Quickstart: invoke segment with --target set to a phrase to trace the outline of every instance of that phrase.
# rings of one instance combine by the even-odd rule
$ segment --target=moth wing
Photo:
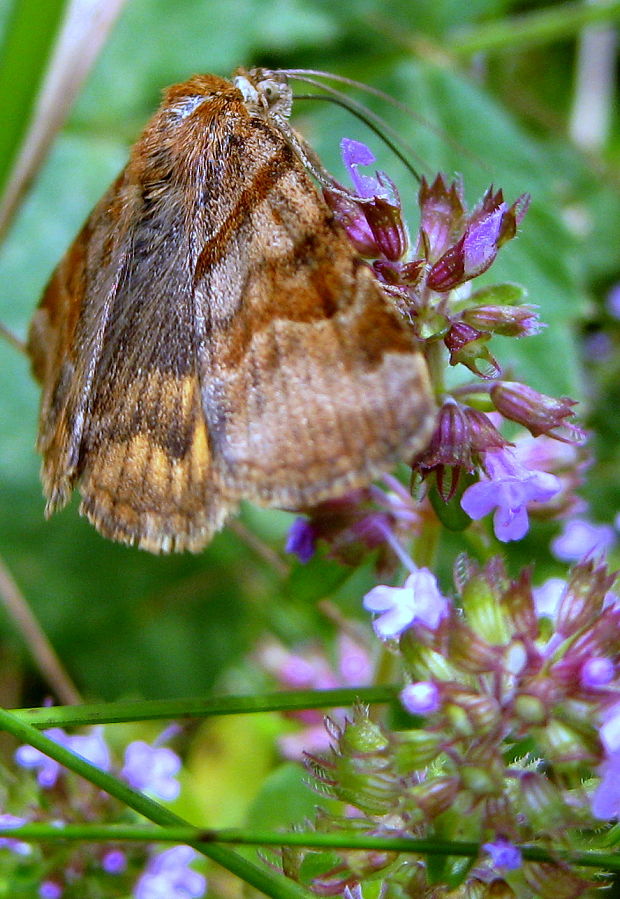
[[[43,382],[39,446],[43,456],[43,482],[50,512],[66,503],[76,483],[82,495],[81,510],[104,536],[156,552],[202,548],[223,522],[230,509],[216,497],[211,478],[211,457],[196,368],[189,278],[185,246],[170,245],[167,232],[147,224],[131,207],[132,197],[122,199],[120,217],[107,222],[121,189],[117,187],[95,209],[83,231],[54,274],[33,321],[29,344],[35,372]],[[98,246],[101,233],[114,236],[107,247]]]
[[[414,345],[412,335],[367,266],[357,257],[340,226],[336,223],[295,156],[285,169],[265,166],[261,180],[263,198],[240,215],[230,214],[236,228],[225,235],[217,234],[203,246],[196,270],[196,319],[206,324],[199,350],[203,407],[212,445],[214,473],[224,496],[240,495],[267,505],[293,509],[308,506],[367,481],[399,460],[409,458],[427,444],[434,423],[434,406],[425,361]]]
[[[33,323],[29,344],[35,372],[43,383],[39,446],[43,456],[43,479],[50,512],[64,504],[77,483],[83,498],[81,509],[103,535],[156,552],[202,548],[242,498],[285,508],[302,508],[345,491],[425,447],[433,427],[434,409],[425,363],[406,327],[366,265],[359,260],[281,132],[269,121],[250,115],[238,90],[220,78],[200,76],[173,89],[134,149],[129,166],[94,211],[85,228],[53,276]]]

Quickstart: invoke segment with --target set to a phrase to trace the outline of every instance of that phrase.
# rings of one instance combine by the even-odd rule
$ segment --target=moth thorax
[[[276,116],[289,117],[292,107],[293,95],[286,76],[281,73],[264,69],[255,69],[248,71],[240,71],[233,79],[234,85],[239,89],[250,112],[269,113]]]

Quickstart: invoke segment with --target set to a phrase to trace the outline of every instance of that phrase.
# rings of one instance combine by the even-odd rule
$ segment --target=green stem
[[[481,52],[486,52],[506,49],[513,50],[518,47],[554,42],[560,39],[574,36],[585,27],[590,25],[610,23],[620,18],[620,0],[611,0],[611,2],[594,4],[576,3],[567,3],[515,17],[508,17],[478,25],[474,28],[455,32],[446,42],[443,48],[455,54],[468,56]]]
[[[14,719],[39,729],[95,724],[104,724],[161,719],[172,720],[223,715],[281,711],[294,711],[315,708],[327,708],[353,705],[358,701],[368,704],[391,702],[400,688],[398,685],[362,686],[356,688],[341,688],[318,691],[293,691],[241,696],[206,697],[165,700],[115,702],[86,705],[11,710]]]
[[[0,708],[0,729],[11,734],[18,740],[34,747],[67,768],[153,822],[164,827],[183,828],[197,832],[188,822],[148,797],[134,790],[113,776],[103,771],[46,736],[8,711]],[[310,895],[299,886],[281,875],[277,875],[265,868],[258,867],[235,852],[218,845],[190,840],[188,844],[260,891],[276,899],[301,899]]]
[[[44,842],[82,841],[105,842],[164,842],[211,846],[215,843],[231,843],[250,846],[284,846],[326,849],[337,849],[403,852],[427,855],[477,857],[480,853],[480,845],[474,842],[388,837],[366,836],[360,834],[294,833],[259,831],[248,832],[241,829],[207,830],[183,826],[158,828],[123,825],[65,825],[60,828],[56,825],[36,823],[17,827],[0,827],[0,836],[18,840]],[[575,865],[620,871],[620,858],[617,853],[587,852],[573,852],[566,850],[547,851],[539,847],[525,845],[519,847],[525,860],[543,862],[569,862]]]

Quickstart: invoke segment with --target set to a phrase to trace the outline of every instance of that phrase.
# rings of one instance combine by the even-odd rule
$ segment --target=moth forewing
[[[39,444],[43,457],[43,484],[51,510],[64,504],[75,484],[83,495],[82,509],[102,535],[155,552],[202,549],[243,499],[290,509],[307,507],[365,483],[396,462],[422,450],[430,437],[435,412],[426,366],[407,327],[367,265],[357,255],[304,168],[303,142],[289,138],[290,91],[282,75],[257,71],[237,75],[235,84],[212,75],[197,76],[166,91],[163,103],[135,145],[128,164],[54,272],[31,327],[29,345],[34,371],[43,384]]]

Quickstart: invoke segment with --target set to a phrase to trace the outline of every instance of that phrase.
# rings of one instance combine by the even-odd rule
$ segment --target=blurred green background
[[[0,319],[22,336],[50,273],[92,207],[125,162],[130,145],[158,103],[162,88],[201,70],[227,75],[238,66],[321,68],[352,77],[387,91],[412,109],[411,116],[365,97],[416,151],[415,165],[432,178],[436,171],[463,175],[470,205],[492,183],[503,188],[509,201],[527,190],[534,198],[518,239],[505,248],[485,281],[513,280],[524,284],[549,327],[538,337],[519,342],[497,340],[497,355],[528,383],[547,393],[577,396],[601,429],[597,452],[604,463],[593,469],[590,495],[597,517],[610,520],[617,505],[617,362],[613,354],[602,370],[583,359],[584,336],[606,328],[617,342],[617,325],[602,311],[604,294],[619,276],[620,218],[617,121],[600,151],[584,154],[567,137],[574,102],[576,35],[560,36],[542,43],[511,41],[510,16],[536,12],[541,4],[503,0],[361,0],[336,4],[321,0],[129,0],[0,252]],[[3,342],[0,347],[0,551],[82,693],[92,699],[183,697],[216,688],[247,692],[252,689],[252,668],[244,660],[267,630],[289,643],[312,639],[329,631],[314,602],[329,594],[353,613],[370,581],[370,572],[352,574],[323,559],[283,577],[230,530],[218,536],[202,555],[158,558],[104,541],[77,513],[77,503],[45,523],[34,446],[39,395],[24,358]],[[416,229],[416,184],[380,141],[344,110],[324,104],[298,103],[293,120],[336,175],[344,178],[337,148],[341,135],[365,140],[399,185],[412,230]],[[0,612],[0,701],[10,705],[40,704],[48,689],[39,679],[12,625]],[[242,520],[280,552],[290,515],[245,508]],[[463,33],[478,34],[490,23],[504,24],[505,46],[498,41],[476,55],[465,51]],[[562,5],[545,5],[570,18]],[[533,555],[536,544],[532,540],[522,552]]]

